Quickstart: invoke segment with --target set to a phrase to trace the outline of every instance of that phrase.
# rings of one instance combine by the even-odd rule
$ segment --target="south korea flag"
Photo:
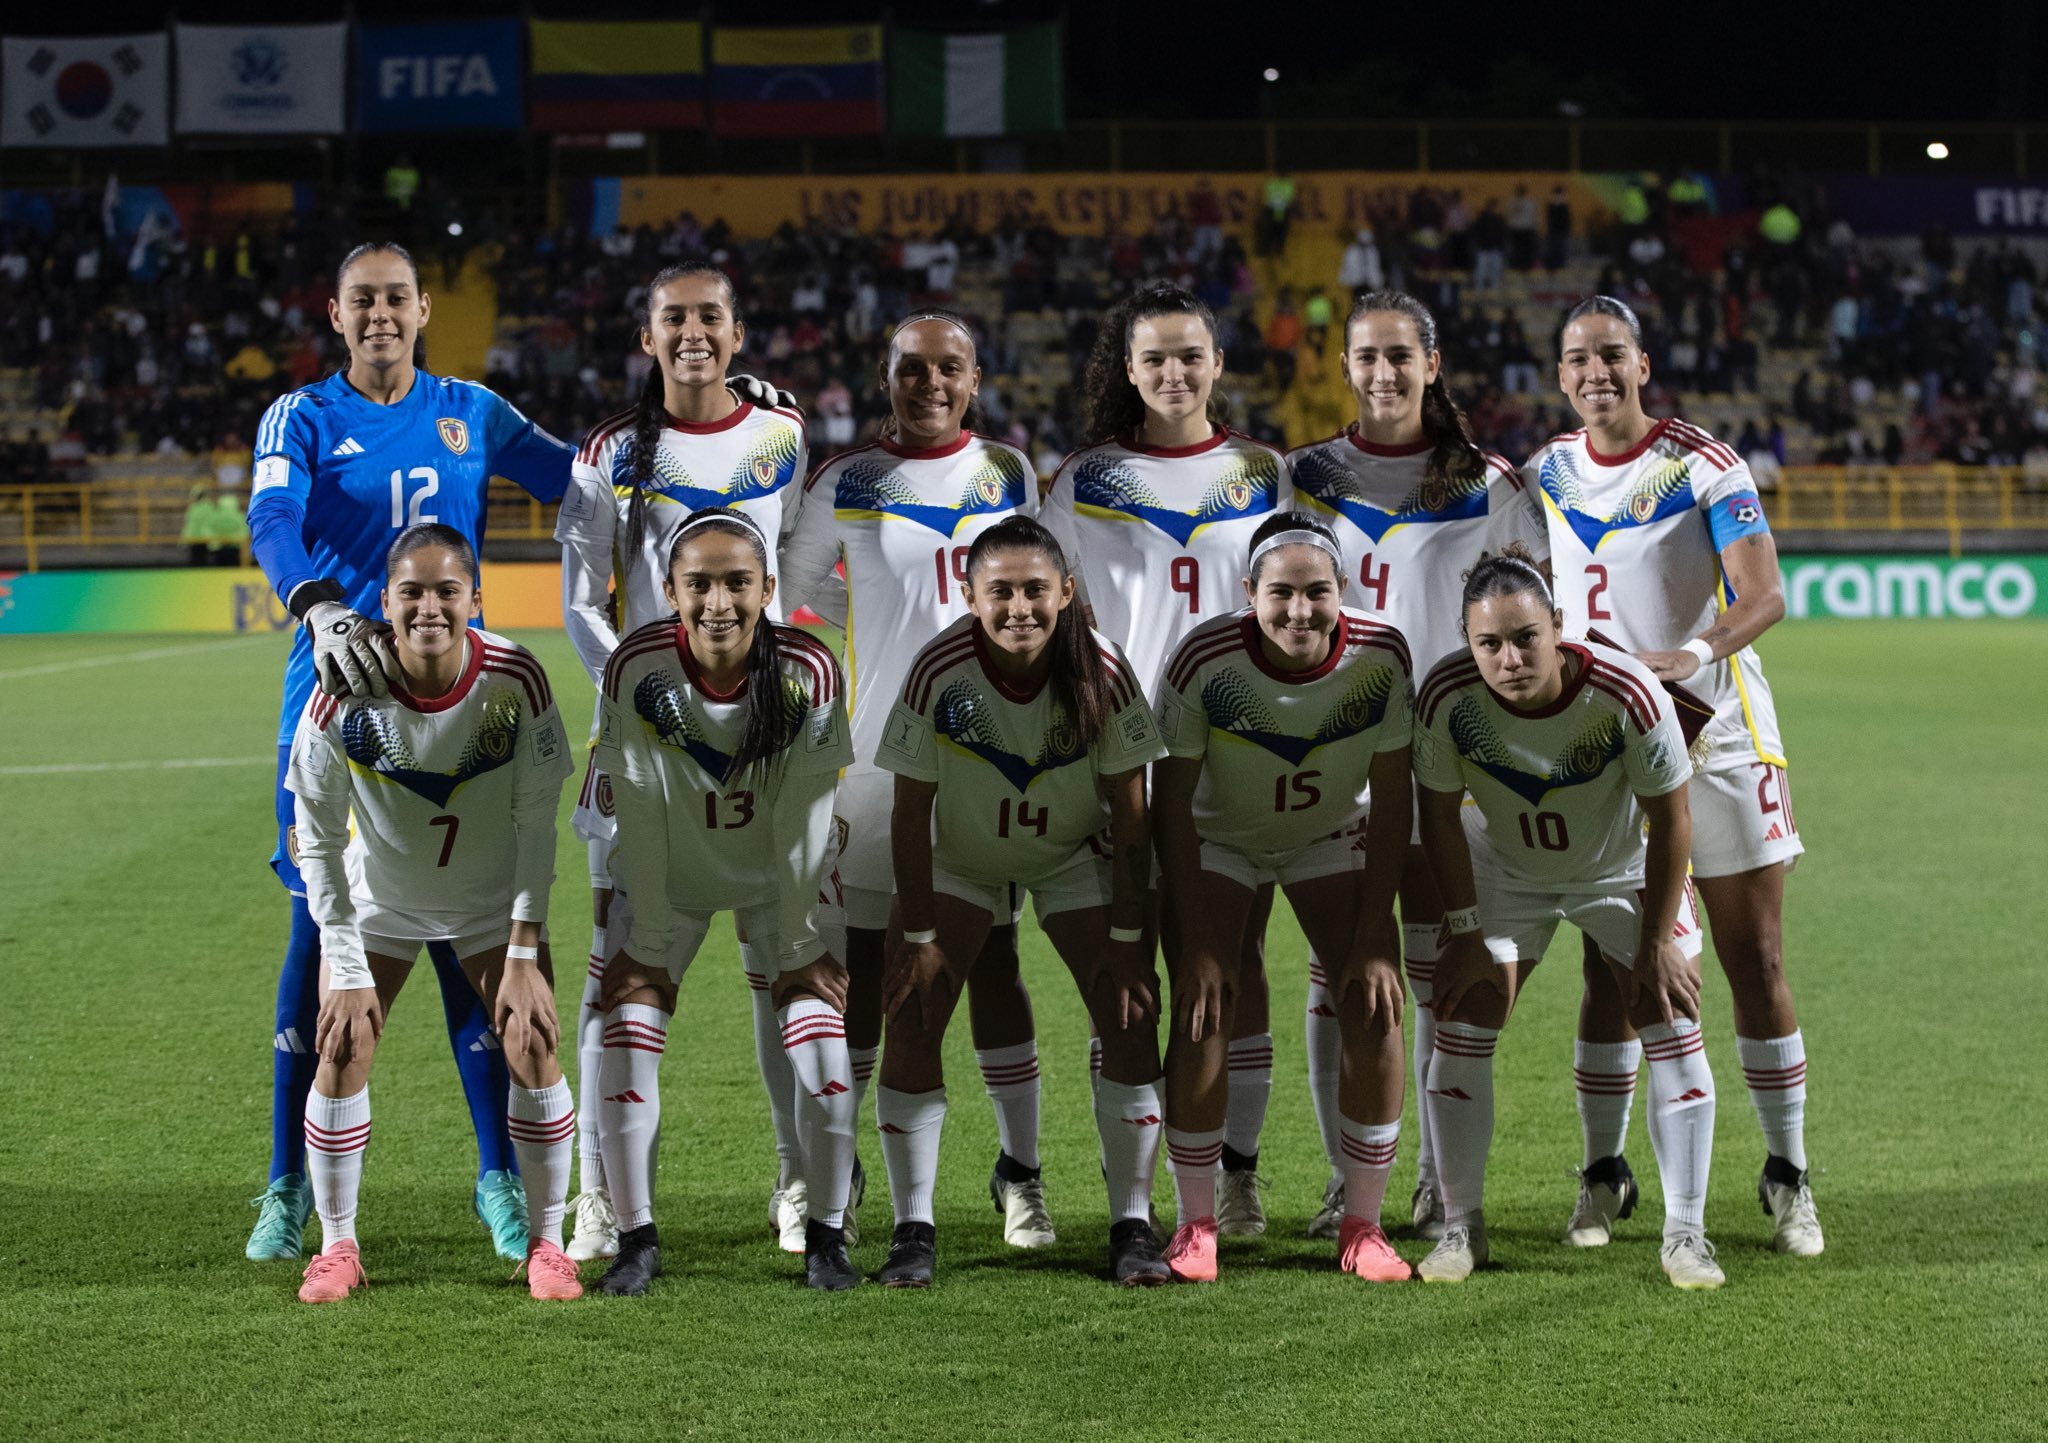
[[[119,36],[32,38],[7,37],[0,55],[0,105],[0,146],[62,148],[161,146],[168,144],[169,48],[166,33]]]

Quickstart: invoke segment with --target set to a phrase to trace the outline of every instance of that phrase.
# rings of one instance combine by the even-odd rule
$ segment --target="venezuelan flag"
[[[722,135],[786,137],[880,132],[883,127],[882,26],[778,28],[720,28],[712,33],[713,128]]]
[[[531,24],[531,125],[538,130],[615,130],[701,127],[705,121],[704,26],[696,21],[607,23],[532,20]]]

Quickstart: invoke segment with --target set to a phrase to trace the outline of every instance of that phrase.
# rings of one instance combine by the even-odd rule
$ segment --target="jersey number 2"
[[[439,479],[437,471],[433,467],[419,466],[407,471],[394,468],[390,475],[391,505],[391,524],[394,529],[439,520],[437,514],[423,510],[424,504],[438,493]],[[424,483],[410,495],[409,507],[407,500],[407,481]]]

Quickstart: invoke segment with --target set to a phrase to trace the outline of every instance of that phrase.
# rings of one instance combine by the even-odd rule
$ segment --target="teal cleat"
[[[521,1178],[509,1171],[495,1170],[484,1174],[477,1182],[473,1202],[474,1211],[490,1230],[495,1250],[500,1257],[510,1261],[525,1262],[529,1251],[529,1220],[526,1196]]]
[[[271,1182],[264,1193],[251,1200],[250,1205],[261,1210],[246,1244],[245,1257],[252,1261],[292,1261],[302,1257],[304,1231],[313,1206],[310,1186],[302,1174],[289,1174]]]

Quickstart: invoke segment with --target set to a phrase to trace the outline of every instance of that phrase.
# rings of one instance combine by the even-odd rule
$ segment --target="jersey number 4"
[[[395,468],[390,474],[391,510],[391,525],[395,530],[408,526],[439,521],[438,515],[423,509],[426,502],[437,494],[439,487],[438,473],[433,467],[419,466],[407,471]],[[410,495],[408,503],[408,482],[422,483]]]

